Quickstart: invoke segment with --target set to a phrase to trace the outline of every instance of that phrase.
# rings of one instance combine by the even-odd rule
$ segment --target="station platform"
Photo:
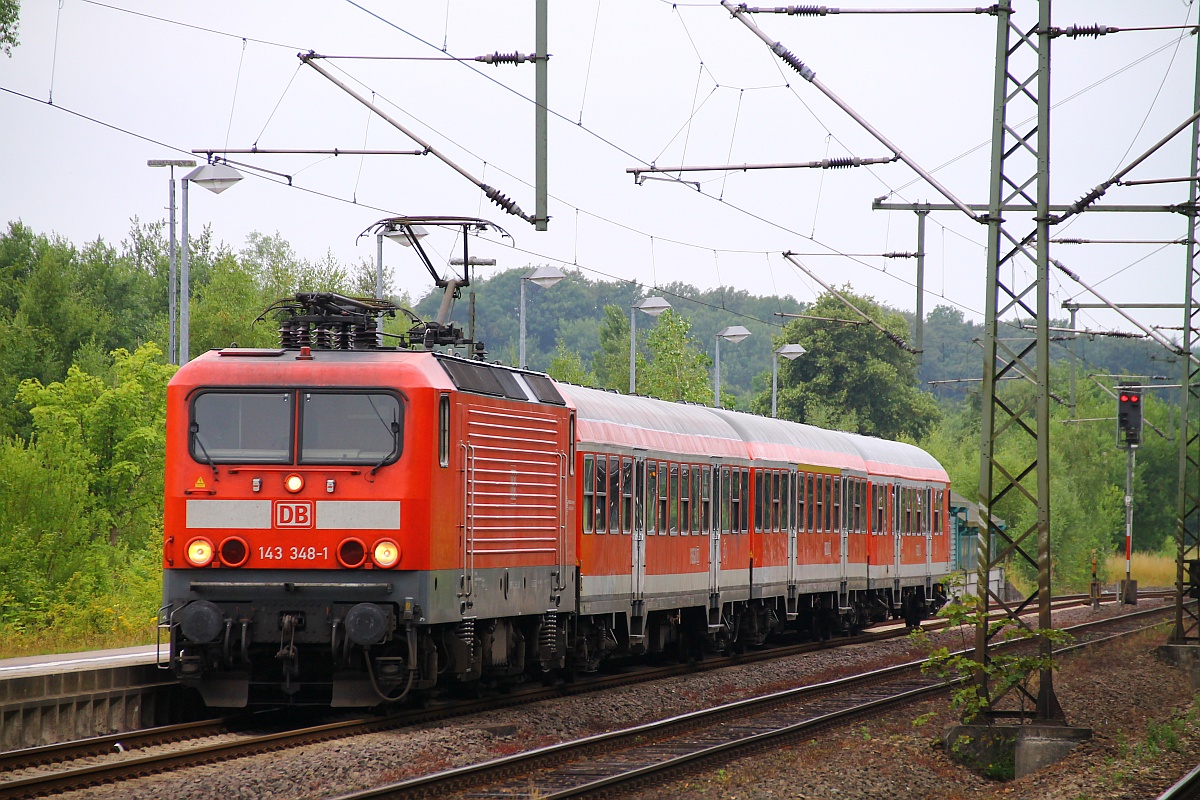
[[[178,716],[180,703],[191,699],[182,697],[172,672],[158,668],[155,647],[150,645],[81,653],[34,656],[0,660],[0,750],[6,751],[170,723]]]

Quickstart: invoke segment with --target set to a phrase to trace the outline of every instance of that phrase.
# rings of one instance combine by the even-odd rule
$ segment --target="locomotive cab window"
[[[439,458],[439,465],[446,468],[449,464],[450,442],[450,395],[442,394],[439,401],[439,436],[438,440]]]
[[[396,460],[400,456],[403,434],[403,421],[401,404],[395,395],[380,393],[327,393],[305,392],[301,394],[302,403],[299,464],[333,464],[382,465]]]
[[[192,458],[201,463],[236,463],[289,464],[292,460],[291,442],[293,393],[206,392],[197,396],[192,406],[189,441]]]

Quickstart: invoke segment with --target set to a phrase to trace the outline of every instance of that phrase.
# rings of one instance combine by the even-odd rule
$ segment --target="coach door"
[[[730,530],[731,519],[730,504],[731,481],[730,468],[726,466],[714,470],[714,495],[719,499],[712,523],[710,537],[709,579],[710,589],[710,605],[719,599],[721,564],[721,532]]]
[[[646,486],[646,460],[642,457],[635,457],[634,467],[633,512],[632,537],[632,587],[633,601],[636,608],[644,599],[646,559],[645,555],[646,545],[646,519],[645,508]]]
[[[841,577],[844,582],[849,578],[849,512],[851,480],[845,472],[840,478],[834,478],[834,501],[833,519],[839,533]]]
[[[892,501],[890,505],[891,511],[891,524],[890,528],[893,541],[894,555],[894,588],[897,602],[899,602],[901,578],[900,568],[901,564],[902,534],[902,497],[903,491],[899,483],[893,483],[890,487]]]

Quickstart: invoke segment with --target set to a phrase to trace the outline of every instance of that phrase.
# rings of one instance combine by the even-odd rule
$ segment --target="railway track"
[[[921,672],[919,661],[852,677],[770,694],[623,730],[614,731],[483,763],[340,796],[335,800],[394,800],[400,798],[452,796],[459,797],[537,796],[541,800],[625,795],[640,787],[800,738],[807,738],[823,728],[845,724],[947,689],[951,684]],[[1170,613],[1160,608],[1067,628],[1079,641],[1061,653],[1152,627],[1146,620]]]
[[[725,657],[710,657],[699,663],[643,666],[633,670],[593,676],[575,683],[546,687],[525,686],[500,697],[433,703],[424,708],[298,726],[264,714],[201,721],[87,739],[0,754],[0,783],[0,799],[32,797],[174,770],[183,767],[214,762],[478,713],[574,694],[599,691],[679,675],[789,656],[845,644],[863,644],[906,636],[904,625],[893,624],[830,643],[807,643],[782,646]],[[1056,608],[1067,608],[1091,602],[1085,595],[1056,599]],[[939,629],[946,624],[939,619],[926,622],[928,629]]]

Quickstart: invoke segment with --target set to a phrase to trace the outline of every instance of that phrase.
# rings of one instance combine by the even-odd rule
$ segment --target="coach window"
[[[834,532],[835,518],[834,510],[833,479],[831,475],[825,474],[824,479],[825,511],[825,532]]]
[[[887,524],[888,514],[887,510],[888,496],[887,488],[880,483],[876,483],[876,485],[871,487],[871,493],[875,500],[875,533],[881,536],[887,533],[883,526]]]
[[[719,492],[718,501],[719,531],[726,533],[731,532],[731,517],[730,513],[731,495],[731,480],[729,467],[721,467],[718,485]]]
[[[685,535],[690,534],[691,512],[692,505],[690,488],[691,484],[691,474],[689,465],[681,465],[680,470],[680,532]]]
[[[668,503],[669,510],[668,527],[670,535],[677,535],[679,528],[679,504],[679,465],[672,463],[670,466],[670,478]]]
[[[842,519],[841,515],[843,498],[841,493],[843,480],[839,477],[834,477],[832,493],[833,501],[832,517],[834,525],[833,530],[838,531],[842,530]]]
[[[699,535],[701,531],[701,515],[704,504],[701,497],[701,472],[705,468],[693,465],[691,469],[691,479],[692,489],[691,493],[692,501],[692,519],[691,530],[693,535]]]
[[[595,531],[599,534],[605,533],[607,529],[607,487],[608,483],[607,468],[607,457],[602,455],[597,455],[595,459],[596,480],[595,487],[596,502],[595,525]]]
[[[783,487],[781,483],[782,474],[778,471],[773,471],[771,477],[772,494],[771,495],[771,519],[773,532],[779,532],[781,527],[781,503]]]
[[[803,532],[807,530],[806,507],[807,509],[806,496],[808,481],[808,474],[803,472],[797,474],[796,509],[796,514],[797,518],[796,525],[798,531]]]
[[[711,500],[712,494],[712,486],[713,468],[707,465],[701,468],[701,495],[702,499],[701,518],[701,530],[703,534],[708,534],[710,531],[712,508]]]
[[[824,480],[825,476],[819,474],[815,475],[814,500],[815,505],[814,512],[814,524],[812,528],[813,532],[824,532],[825,528],[824,523],[825,518],[824,513]]]
[[[633,517],[633,463],[631,458],[622,458],[622,520],[621,531],[626,534],[630,533]]]
[[[584,533],[591,533],[594,529],[595,488],[594,481],[594,456],[585,454],[583,464],[583,517]]]
[[[608,530],[612,533],[620,533],[621,476],[620,467],[620,458],[610,455],[608,475],[609,479],[608,496],[609,509],[608,516]]]
[[[669,476],[667,463],[659,461],[658,465],[659,479],[658,495],[659,501],[659,512],[658,531],[659,535],[667,535],[669,530]]]
[[[743,502],[741,506],[741,519],[740,532],[749,532],[749,527],[748,512],[749,514],[748,502]],[[749,469],[741,469],[741,484],[743,501],[749,496]]]
[[[854,529],[860,533],[864,532],[863,515],[863,505],[865,498],[865,482],[862,480],[855,480],[855,487],[854,520]]]
[[[755,470],[754,487],[754,526],[756,530],[763,530],[763,502],[764,498],[763,483],[763,470]]]
[[[905,487],[904,492],[904,533],[911,535],[913,532],[913,490],[909,487]]]
[[[730,498],[731,523],[729,532],[735,534],[740,531],[740,523],[742,507],[742,499],[741,484],[739,470],[734,468],[731,475]]]
[[[942,531],[942,523],[944,495],[942,490],[936,490],[934,494],[934,507],[932,511],[933,515],[933,534],[940,535]]]
[[[779,473],[779,494],[777,501],[779,512],[779,528],[780,532],[786,532],[788,529],[788,519],[792,501],[790,493],[790,474],[784,470]]]

